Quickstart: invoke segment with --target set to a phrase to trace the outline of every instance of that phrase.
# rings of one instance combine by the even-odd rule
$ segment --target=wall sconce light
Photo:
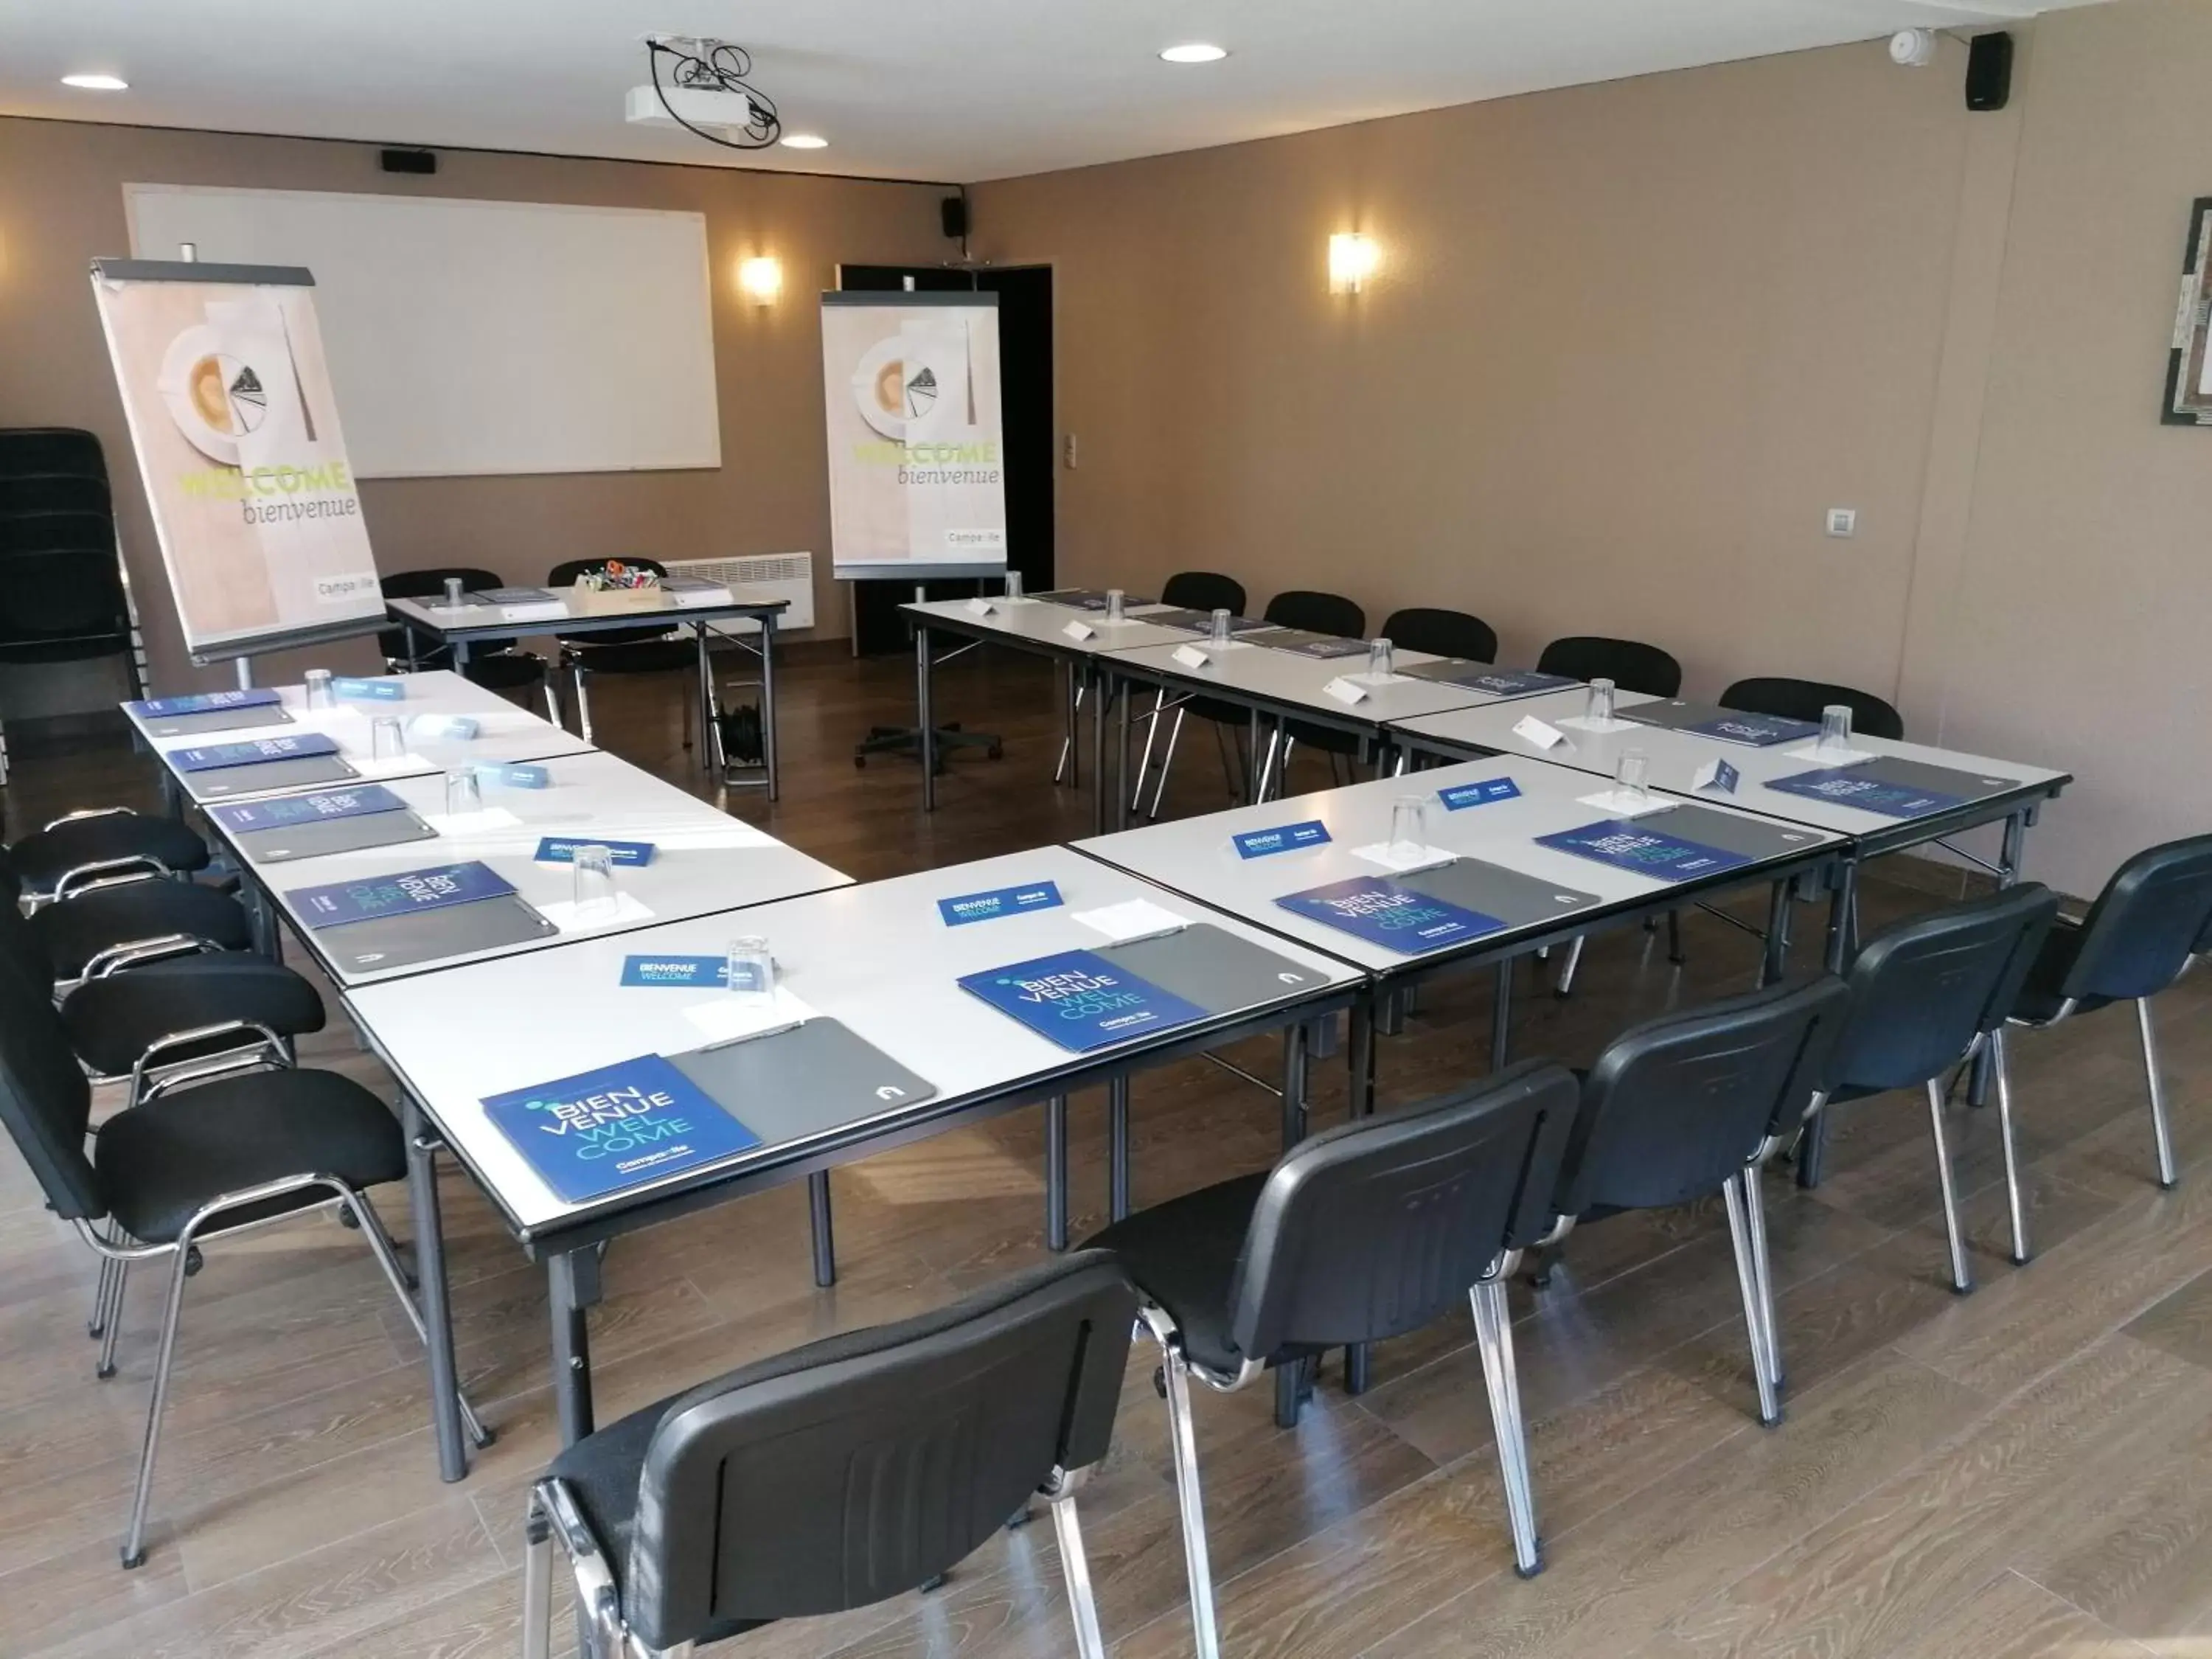
[[[780,296],[782,279],[780,261],[771,256],[744,258],[738,266],[738,277],[740,289],[755,306],[765,307],[775,303]]]
[[[1380,251],[1376,243],[1367,235],[1353,234],[1332,234],[1328,242],[1328,268],[1329,290],[1332,294],[1360,293],[1364,281],[1375,272],[1380,264]]]

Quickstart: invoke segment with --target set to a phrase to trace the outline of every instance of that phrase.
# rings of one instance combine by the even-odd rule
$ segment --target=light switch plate
[[[1856,533],[1856,509],[1847,507],[1832,507],[1827,510],[1826,520],[1826,533],[1832,538],[1852,538]]]

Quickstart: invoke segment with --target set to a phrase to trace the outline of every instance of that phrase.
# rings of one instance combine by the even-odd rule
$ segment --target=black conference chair
[[[179,820],[118,806],[77,811],[52,821],[6,848],[6,859],[24,896],[35,907],[96,885],[143,876],[188,876],[206,869],[211,856],[204,841]]]
[[[519,649],[514,637],[471,641],[468,659],[460,672],[473,684],[503,694],[540,689],[549,718],[558,725],[562,715],[552,678],[544,658]],[[380,590],[385,599],[441,599],[447,578],[459,579],[465,591],[483,591],[504,586],[498,574],[483,568],[440,567],[396,572],[380,578]],[[451,647],[428,642],[404,626],[393,626],[379,631],[379,645],[389,671],[398,672],[453,668]]]
[[[1248,601],[1245,586],[1233,577],[1209,571],[1182,571],[1169,576],[1161,591],[1161,602],[1167,605],[1209,612],[1225,609],[1234,616],[1242,615]]]
[[[1765,1164],[1818,1108],[1851,997],[1841,979],[1826,975],[1807,981],[1779,985],[1641,1023],[1612,1040],[1584,1079],[1581,1107],[1554,1203],[1553,1245],[1576,1224],[1587,1224],[1626,1211],[1674,1207],[1719,1192],[1728,1215],[1753,1361],[1759,1420],[1768,1427],[1780,1423],[1779,1362],[1770,1351],[1775,1321],[1761,1179]]]
[[[237,901],[216,889],[189,882],[149,878],[91,888],[31,912],[26,924],[52,969],[57,983],[64,988],[152,960],[216,951],[245,951],[254,945],[251,920]]]
[[[1348,598],[1317,590],[1285,590],[1269,601],[1263,620],[1279,626],[1346,639],[1364,639],[1367,634],[1364,610]],[[1301,743],[1332,757],[1332,778],[1336,777],[1337,757],[1356,756],[1361,751],[1361,740],[1352,734],[1316,724],[1291,720],[1284,722],[1281,777],[1286,780],[1292,751]],[[1273,773],[1273,740],[1271,737],[1269,754],[1262,765],[1262,781]],[[1231,720],[1243,720],[1243,710],[1233,713]]]
[[[32,985],[0,967],[0,1122],[3,1122],[57,1216],[72,1224],[101,1261],[98,1322],[104,1329],[100,1374],[111,1374],[128,1268],[133,1262],[167,1260],[170,1272],[138,1474],[120,1559],[126,1569],[143,1564],[145,1525],[185,1285],[203,1249],[235,1232],[309,1209],[338,1206],[355,1220],[419,1336],[425,1328],[388,1238],[363,1189],[402,1179],[407,1168],[399,1127],[389,1109],[362,1087],[333,1073],[295,1070],[274,1045],[223,1066],[199,1067],[173,1091],[166,1081],[92,1131],[90,1087],[72,1052],[59,1014]],[[489,1439],[465,1399],[460,1407],[480,1445]]]
[[[1851,1006],[1832,1058],[1821,1117],[1842,1103],[1893,1090],[1924,1088],[1930,1115],[1954,1291],[1963,1294],[1973,1289],[1947,1134],[1944,1073],[1969,1062],[1989,1044],[1997,1081],[2000,1128],[2010,1204],[2014,1262],[2025,1266],[2030,1255],[2004,1048],[2003,1024],[2057,913],[2057,897],[2039,884],[2024,884],[1982,898],[1905,919],[1869,939],[1848,970]],[[1769,1341],[1771,1356],[1779,1366],[1778,1342]],[[1821,1132],[1818,1120],[1805,1133]]]
[[[1048,1500],[1080,1656],[1104,1659],[1073,1492],[1109,1449],[1137,1299],[1110,1256],[1092,1251],[1052,1262],[915,1319],[836,1335],[742,1368],[634,1413],[566,1449],[531,1491],[525,1531],[524,1654],[544,1659],[550,1642],[552,1547],[558,1543],[574,1577],[580,1645],[597,1659],[678,1655],[775,1621],[861,1607],[927,1583],[966,1557],[1036,1494]]]
[[[2151,1110],[2160,1186],[2171,1188],[2179,1178],[2149,1001],[2212,948],[2212,835],[2162,844],[2133,855],[2116,872],[2083,919],[2062,918],[2047,937],[2010,1016],[2011,1024],[2045,1030],[2068,1018],[2121,1000],[2135,1003]]]
[[[1221,722],[1233,723],[1243,718],[1242,711],[1218,700],[1171,697],[1163,690],[1147,714],[1146,735],[1130,805],[1133,811],[1141,808],[1160,720],[1171,710],[1175,717],[1160,769],[1150,816],[1157,819],[1184,719],[1194,702],[1206,702],[1213,712],[1204,716],[1216,722],[1217,746],[1222,748],[1224,776],[1230,775],[1225,747],[1222,747]],[[1160,592],[1163,605],[1208,612],[1225,609],[1234,617],[1241,617],[1249,600],[1244,585],[1232,577],[1212,571],[1183,571],[1169,576]],[[1055,781],[1063,774],[1070,755],[1070,740],[1064,741],[1060,768],[1055,773]],[[1232,776],[1230,782],[1233,793],[1238,787]]]
[[[1737,680],[1721,693],[1718,702],[1721,708],[1806,721],[1818,726],[1826,707],[1840,703],[1851,708],[1853,732],[1887,740],[1903,740],[1903,720],[1894,707],[1881,697],[1845,686],[1799,678],[1762,677]]]
[[[588,699],[587,682],[592,674],[639,675],[699,672],[700,665],[696,640],[677,633],[665,622],[635,628],[613,629],[586,635],[559,637],[562,665],[568,672],[577,706],[580,735],[588,742],[593,736]],[[568,561],[555,566],[549,574],[547,585],[559,590],[571,586],[579,576],[603,570],[612,557]],[[647,557],[623,555],[618,562],[665,577],[665,566]],[[684,699],[684,745],[690,748],[696,697]]]
[[[1216,1391],[1235,1391],[1278,1367],[1278,1423],[1292,1419],[1305,1365],[1324,1349],[1386,1340],[1434,1322],[1464,1294],[1471,1299],[1503,1474],[1517,1571],[1531,1577],[1541,1568],[1504,1288],[1522,1249],[1537,1243],[1552,1219],[1546,1207],[1578,1104],[1574,1077],[1562,1066],[1537,1060],[1519,1065],[1480,1085],[1405,1109],[1355,1121],[1303,1141],[1268,1171],[1218,1183],[1124,1218],[1089,1242],[1118,1256],[1145,1300],[1139,1316],[1161,1348],[1197,1650],[1209,1658],[1218,1651],[1188,1381],[1194,1376]]]
[[[1383,623],[1380,636],[1389,638],[1395,646],[1437,656],[1486,663],[1496,662],[1498,637],[1488,623],[1471,614],[1444,609],[1414,607],[1395,611]]]
[[[1680,663],[1660,647],[1638,641],[1599,636],[1568,636],[1553,641],[1538,657],[1537,671],[1585,681],[1610,678],[1620,689],[1668,699],[1678,695],[1683,676]]]

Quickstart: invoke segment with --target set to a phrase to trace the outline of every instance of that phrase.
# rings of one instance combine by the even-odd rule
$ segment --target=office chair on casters
[[[553,677],[543,658],[518,649],[512,637],[471,641],[467,659],[459,671],[471,683],[503,694],[539,688],[549,719],[559,725],[562,718]],[[396,572],[380,578],[380,590],[385,599],[442,599],[447,578],[460,580],[465,591],[479,592],[505,586],[498,574],[479,567],[435,567]],[[411,629],[401,624],[380,630],[377,640],[389,672],[400,672],[453,668],[453,652],[443,645],[427,646]]]
[[[1516,1571],[1528,1577],[1542,1567],[1504,1291],[1521,1251],[1540,1243],[1551,1219],[1547,1209],[1578,1104],[1575,1078],[1562,1066],[1534,1060],[1440,1099],[1346,1124],[1300,1142],[1269,1171],[1221,1182],[1125,1218],[1089,1242],[1118,1257],[1143,1297],[1139,1318],[1163,1353],[1156,1385],[1167,1401],[1197,1650],[1206,1659],[1218,1652],[1189,1386],[1192,1376],[1218,1392],[1234,1391],[1276,1370],[1278,1425],[1294,1424],[1309,1363],[1326,1348],[1386,1340],[1434,1322],[1465,1295],[1472,1303],[1504,1486]]]
[[[90,1088],[52,1004],[11,969],[0,966],[0,1118],[58,1218],[71,1224],[101,1261],[96,1322],[103,1330],[100,1375],[112,1375],[127,1271],[133,1262],[167,1260],[170,1271],[142,1454],[121,1559],[126,1569],[143,1564],[145,1527],[184,1290],[204,1248],[228,1237],[312,1208],[335,1207],[352,1218],[420,1337],[426,1328],[389,1239],[364,1189],[404,1178],[407,1166],[399,1127],[390,1110],[362,1087],[333,1073],[295,1070],[276,1042],[166,1077],[92,1133]],[[477,1445],[491,1438],[464,1398],[459,1406]]]
[[[525,1659],[547,1659],[550,1644],[552,1552],[557,1543],[574,1577],[580,1647],[592,1659],[678,1656],[773,1622],[861,1607],[929,1583],[965,1558],[1037,1494],[1050,1505],[1080,1659],[1105,1659],[1073,1492],[1109,1449],[1137,1300],[1110,1255],[1088,1251],[1054,1261],[915,1319],[831,1337],[747,1366],[647,1407],[568,1447],[532,1489],[526,1514],[523,1620]]]
[[[2120,1000],[2134,1002],[2152,1116],[2159,1184],[2169,1189],[2178,1182],[2178,1172],[2149,1000],[2212,951],[2212,836],[2201,836],[2150,848],[2127,859],[2080,921],[2062,917],[2045,939],[2008,1021],[2012,1024],[2040,1030]]]

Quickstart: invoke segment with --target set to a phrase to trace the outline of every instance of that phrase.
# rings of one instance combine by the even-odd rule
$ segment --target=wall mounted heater
[[[788,600],[789,607],[778,620],[778,634],[815,625],[811,551],[666,562],[669,574],[696,578],[762,592]],[[757,631],[759,623],[749,617],[719,620],[708,623],[710,633],[730,636],[750,635]]]

